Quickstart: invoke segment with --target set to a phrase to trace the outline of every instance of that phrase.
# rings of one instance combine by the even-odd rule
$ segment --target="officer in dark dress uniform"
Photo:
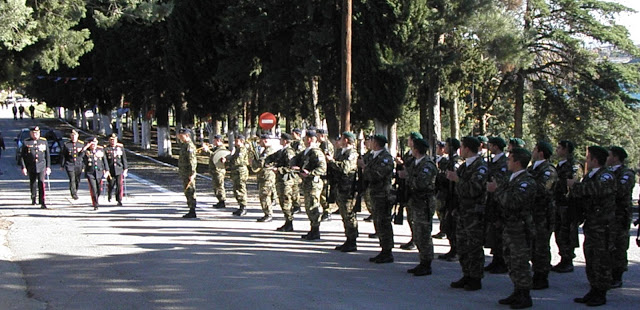
[[[88,142],[81,152],[83,154],[82,159],[87,180],[89,185],[89,189],[94,210],[97,210],[99,206],[99,197],[101,193],[103,178],[104,177],[109,175],[108,164],[103,147],[98,145],[98,138],[90,138]]]
[[[82,152],[84,148],[84,142],[78,139],[78,133],[75,129],[71,131],[70,140],[63,144],[61,156],[61,167],[67,173],[69,180],[69,188],[71,195],[74,200],[78,200],[77,191],[80,181],[80,179],[83,168],[83,156]]]
[[[123,183],[128,171],[128,165],[125,150],[123,144],[118,143],[116,134],[112,134],[109,139],[109,146],[105,147],[104,150],[107,158],[109,170],[108,185],[108,200],[111,201],[111,197],[114,187],[116,187],[116,191],[115,196],[118,206],[122,206],[123,188]]]
[[[50,156],[48,144],[46,139],[40,137],[40,130],[38,126],[30,127],[30,138],[25,139],[24,143],[20,151],[20,158],[23,174],[29,176],[32,204],[36,205],[36,190],[39,194],[39,203],[42,209],[46,209],[47,207],[45,201],[45,176],[51,174],[50,163]]]

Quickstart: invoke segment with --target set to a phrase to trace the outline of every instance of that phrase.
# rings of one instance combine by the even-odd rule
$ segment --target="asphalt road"
[[[0,109],[0,127],[8,147],[0,160],[0,257],[0,309],[425,309],[506,308],[497,304],[497,300],[511,294],[512,286],[507,276],[486,274],[481,291],[467,292],[449,288],[449,283],[461,277],[459,263],[433,261],[434,275],[416,278],[405,271],[418,263],[417,251],[394,250],[396,263],[377,265],[367,261],[380,250],[375,239],[366,238],[373,230],[373,224],[361,221],[358,253],[338,253],[332,249],[344,240],[342,224],[338,219],[321,225],[322,239],[316,242],[301,241],[300,235],[309,229],[305,214],[297,214],[294,233],[275,232],[284,220],[277,207],[274,223],[258,223],[254,220],[263,215],[255,198],[249,205],[249,215],[241,218],[230,216],[232,209],[216,210],[209,207],[215,200],[208,185],[198,187],[198,220],[184,220],[185,200],[183,194],[138,177],[136,169],[154,170],[153,163],[133,169],[127,183],[128,194],[120,208],[102,198],[99,211],[92,211],[86,183],[83,179],[79,201],[70,200],[65,173],[56,166],[51,177],[51,190],[47,194],[49,210],[42,210],[30,204],[27,181],[13,161],[14,147],[13,138],[19,129],[38,122],[29,120],[12,121],[9,111]],[[588,291],[582,251],[578,248],[575,273],[550,275],[550,289],[532,292],[535,307],[541,309],[576,308],[572,300]],[[623,288],[610,291],[607,308],[636,309],[640,302],[640,250],[633,241],[629,253],[630,263]],[[394,225],[396,246],[409,240],[410,233],[406,223],[402,226]],[[448,251],[447,240],[434,240],[436,255]],[[553,263],[560,261],[553,247]],[[235,206],[230,194],[230,205]],[[178,181],[170,178],[168,184]]]

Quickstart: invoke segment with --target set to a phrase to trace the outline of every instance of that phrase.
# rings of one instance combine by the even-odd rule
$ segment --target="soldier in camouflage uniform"
[[[502,232],[504,259],[508,266],[509,276],[514,286],[514,292],[506,298],[499,300],[500,304],[510,305],[512,309],[519,309],[531,307],[532,303],[530,291],[532,285],[531,270],[529,262],[531,255],[531,243],[534,232],[532,211],[536,190],[536,184],[534,178],[525,170],[531,158],[531,153],[523,148],[513,148],[507,162],[508,170],[512,173],[508,180],[501,181],[495,180],[487,183],[487,191],[492,192],[499,209],[499,217],[503,227]]]
[[[331,173],[331,171],[327,171],[327,174],[323,180],[324,186],[320,198],[320,205],[322,206],[323,212],[321,217],[321,221],[331,221],[331,214],[339,209],[335,202],[335,182]],[[327,131],[323,129],[317,129],[316,132],[318,139],[319,147],[327,157],[330,156],[334,156],[334,146],[327,137]]]
[[[533,280],[532,289],[536,290],[548,288],[548,276],[550,269],[551,257],[550,240],[554,225],[555,217],[554,192],[557,180],[557,173],[554,167],[549,161],[553,151],[553,147],[547,142],[541,141],[536,144],[533,150],[533,165],[527,169],[536,182],[536,193],[533,211],[533,218],[535,226],[535,235],[532,246],[532,258]]]
[[[584,239],[583,247],[586,263],[586,274],[591,287],[590,291],[583,297],[573,299],[578,303],[585,303],[590,306],[598,306],[606,303],[606,293],[612,283],[611,270],[611,252],[615,245],[612,236],[611,231],[615,224],[615,211],[616,179],[612,172],[605,167],[608,152],[605,148],[598,146],[590,146],[588,150],[588,154],[585,163],[590,170],[583,178],[581,182],[575,182],[574,178],[567,181],[570,193],[570,198],[583,198],[584,204],[583,209],[584,227],[583,225]]]
[[[390,263],[394,261],[392,250],[394,245],[392,224],[391,223],[391,213],[392,205],[389,199],[394,167],[394,158],[386,149],[387,138],[383,135],[375,135],[370,143],[372,152],[370,161],[366,165],[362,167],[364,180],[368,183],[367,190],[373,209],[374,214],[373,218],[374,226],[382,250],[378,255],[369,259],[371,262],[380,263]]]
[[[320,234],[319,229],[320,223],[319,200],[323,185],[322,176],[326,175],[327,166],[324,153],[318,148],[317,137],[315,131],[309,130],[305,137],[305,143],[306,149],[301,153],[297,155],[299,157],[294,161],[298,166],[293,166],[292,169],[298,171],[303,181],[302,186],[306,212],[311,224],[311,229],[307,234],[302,236],[303,239],[310,240],[315,240],[320,238]]]
[[[180,147],[180,152],[178,165],[180,178],[182,179],[185,195],[187,200],[187,204],[189,208],[189,212],[182,217],[185,218],[196,218],[196,183],[197,165],[196,148],[191,139],[191,130],[183,128],[178,131],[178,138],[181,142]]]
[[[363,181],[361,183],[359,179],[359,183],[363,186],[359,190],[363,191],[362,196],[362,200],[364,200],[366,208],[370,215],[363,220],[369,222],[373,221],[373,216],[374,214],[373,209],[373,205],[366,189],[368,184],[364,181],[364,177],[362,177]],[[364,145],[366,150],[364,154],[362,154],[358,160],[359,167],[364,167],[369,163],[372,158],[371,144],[372,142],[372,136],[368,135],[365,136]],[[377,239],[377,235],[374,233],[369,236]]]
[[[335,154],[335,158],[331,155],[327,155],[328,170],[330,170],[335,179],[336,189],[336,200],[342,219],[346,237],[347,239],[344,244],[338,246],[334,249],[344,252],[352,252],[357,250],[356,240],[358,236],[358,228],[356,214],[354,211],[353,196],[354,189],[353,188],[356,175],[358,154],[354,147],[354,143],[356,139],[355,135],[350,132],[343,132],[340,143],[342,147]]]
[[[436,180],[436,185],[438,189],[437,198],[441,203],[442,207],[443,219],[440,225],[440,229],[447,237],[451,250],[447,253],[439,255],[438,259],[449,261],[456,261],[458,253],[456,238],[456,220],[455,213],[458,208],[459,203],[458,195],[455,189],[455,184],[446,178],[449,172],[455,172],[460,166],[460,158],[457,153],[460,146],[460,140],[453,138],[447,138],[445,147],[448,157],[440,161],[439,174]]]
[[[478,156],[479,141],[473,137],[464,137],[462,141],[461,154],[465,161],[456,172],[448,171],[447,178],[456,183],[455,187],[459,199],[459,203],[456,216],[456,239],[460,264],[462,268],[463,276],[460,280],[450,283],[452,288],[463,288],[468,291],[473,291],[481,289],[481,280],[483,276],[484,258],[483,244],[484,240],[484,204],[486,193],[486,184],[488,176],[488,167],[486,162]]]
[[[558,143],[556,150],[556,154],[560,160],[556,167],[558,178],[555,191],[556,213],[555,230],[554,228],[555,240],[562,260],[556,265],[551,268],[551,271],[562,273],[572,272],[574,268],[572,260],[575,258],[574,249],[579,246],[578,241],[578,226],[576,212],[578,202],[567,198],[568,191],[567,184],[567,180],[572,179],[577,179],[577,173],[579,169],[573,158],[574,145],[571,141],[563,140]]]
[[[224,143],[221,135],[215,135],[213,138],[213,149],[210,149],[208,144],[204,144],[202,149],[205,154],[209,155],[209,170],[212,177],[212,184],[215,196],[218,200],[218,203],[213,205],[214,208],[226,208],[226,192],[224,186],[224,179],[226,172],[225,166],[219,167],[213,161],[214,156],[216,152],[228,149],[223,145]],[[224,163],[227,160],[224,157],[220,160]]]
[[[444,201],[440,199],[437,194],[439,188],[438,179],[444,171],[441,168],[441,163],[446,162],[445,154],[446,142],[440,141],[436,141],[436,153],[434,157],[434,161],[439,170],[438,175],[436,179],[436,214],[440,224],[442,223],[444,216],[443,207]],[[440,227],[440,231],[436,234],[431,237],[441,239],[447,235],[444,232],[442,227]]]
[[[275,154],[276,150],[273,146],[269,145],[269,139],[268,135],[264,134],[260,136],[260,144],[263,149],[259,156],[259,165],[261,168],[257,175],[259,197],[263,213],[264,211],[264,216],[256,220],[259,222],[272,222],[272,196],[275,189],[276,173],[272,168],[276,160],[275,156],[272,155]]]
[[[500,207],[495,198],[493,193],[488,193],[485,217],[486,223],[486,231],[485,246],[492,249],[493,259],[491,263],[483,268],[484,270],[494,274],[506,273],[508,270],[503,255],[503,243],[502,236],[503,224],[500,218]],[[488,144],[489,150],[494,157],[488,162],[489,174],[489,181],[495,182],[499,188],[509,181],[509,173],[507,163],[507,157],[504,151],[506,143],[501,137],[490,137]]]
[[[300,184],[301,180],[299,175],[295,173],[295,178],[293,183],[291,199],[292,198],[293,213],[297,213],[301,212],[300,193]],[[293,140],[291,140],[291,148],[295,151],[296,155],[302,152],[305,148],[305,147],[301,139],[301,130],[297,128],[294,128],[291,133]]]
[[[290,142],[292,139],[291,135],[284,133],[281,136],[280,143],[282,147],[277,153],[277,157],[274,168],[277,172],[276,177],[276,186],[279,202],[285,218],[285,224],[276,230],[288,232],[293,231],[293,227],[292,223],[294,215],[292,208],[292,190],[294,182],[296,182],[296,176],[291,167],[293,159],[296,155],[295,150],[291,147]]]
[[[399,173],[408,166],[412,165],[414,158],[412,153],[413,151],[413,144],[415,140],[422,139],[423,137],[419,132],[411,132],[407,141],[409,149],[402,157],[398,156],[395,158],[396,170]],[[401,207],[407,207],[408,203],[408,188],[406,185],[406,181],[402,178],[396,178],[397,189],[396,198],[397,202],[400,203]],[[416,248],[414,240],[413,220],[412,219],[413,214],[407,209],[407,221],[409,225],[412,237],[409,242],[401,245],[400,248],[406,250],[411,250]]]
[[[246,214],[247,194],[246,184],[248,177],[249,154],[247,149],[245,146],[245,137],[239,133],[235,139],[235,147],[232,153],[228,157],[227,162],[229,163],[231,179],[232,179],[234,196],[240,207],[232,214],[238,216],[242,216]]]
[[[432,159],[425,155],[430,147],[425,139],[414,139],[412,143],[412,155],[414,160],[405,163],[405,169],[406,185],[408,189],[408,212],[411,216],[413,235],[419,254],[420,263],[415,267],[407,271],[415,276],[423,276],[432,274],[431,264],[434,254],[434,248],[431,235],[432,229],[432,221],[436,206],[435,191],[436,188],[435,183],[438,169]]]
[[[631,211],[633,189],[635,184],[635,172],[624,164],[625,160],[628,157],[626,152],[622,147],[614,146],[609,149],[609,155],[607,159],[607,165],[613,173],[617,183],[616,192],[616,198],[615,221],[614,225],[611,229],[615,250],[611,253],[612,265],[612,288],[617,288],[622,286],[622,275],[627,269],[628,262],[627,257],[627,251],[629,247],[629,234],[632,217],[632,209]]]

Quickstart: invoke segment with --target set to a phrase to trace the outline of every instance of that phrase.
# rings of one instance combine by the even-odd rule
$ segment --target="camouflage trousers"
[[[611,268],[611,262],[609,249],[608,245],[609,241],[607,228],[603,226],[585,224],[583,228],[584,234],[584,238],[583,249],[586,261],[586,270],[587,278],[592,288],[603,290],[608,290],[612,281]]]
[[[293,221],[292,202],[292,191],[293,185],[296,180],[292,178],[285,181],[282,176],[278,175],[276,181],[276,188],[278,195],[279,203],[283,212],[285,219],[289,221]]]
[[[345,230],[345,235],[348,240],[355,240],[358,236],[358,224],[356,214],[354,211],[354,203],[352,193],[350,188],[345,188],[341,189],[339,188],[336,192],[336,202],[339,211],[342,218],[343,225]]]
[[[187,202],[187,206],[192,209],[195,209],[196,205],[196,184],[195,179],[191,182],[189,177],[182,177],[182,181],[184,189],[184,194],[186,198]]]
[[[391,216],[392,206],[389,200],[389,195],[388,191],[369,188],[367,191],[373,208],[373,221],[375,230],[379,240],[380,245],[383,251],[392,251],[394,244],[394,239]]]
[[[214,193],[218,201],[225,201],[226,199],[226,193],[224,185],[224,179],[226,171],[225,169],[217,169],[213,170],[210,170],[210,171],[212,178],[212,185]]]
[[[545,275],[549,274],[551,266],[551,257],[550,240],[552,232],[546,221],[547,220],[539,220],[535,225],[535,236],[532,238],[531,255],[532,268],[533,272]]]
[[[292,187],[292,192],[291,199],[293,208],[294,207],[298,207],[298,208],[302,206],[300,202],[300,188],[301,184],[300,182],[300,178],[296,175],[293,180]]]
[[[611,253],[611,260],[612,272],[617,273],[615,272],[621,273],[627,270],[628,263],[627,254],[630,239],[629,236],[630,228],[630,224],[631,220],[627,217],[616,216],[616,221],[614,225],[611,230],[613,241],[615,248]]]
[[[481,214],[474,211],[475,206],[462,206],[457,210],[456,223],[456,242],[459,260],[464,275],[473,278],[482,278],[485,259],[483,247],[484,241],[484,221]]]
[[[523,289],[528,290],[532,287],[531,267],[529,263],[531,255],[531,248],[529,239],[527,236],[527,230],[523,221],[517,221],[513,222],[505,223],[502,234],[504,259],[509,271],[509,276],[516,289]]]
[[[325,179],[323,180],[323,187],[319,201],[323,209],[323,213],[328,213],[330,214],[338,210],[340,208],[335,204],[329,203],[328,196],[331,196],[329,180]]]
[[[262,210],[266,216],[272,216],[272,196],[275,189],[275,174],[270,174],[265,176],[258,179],[259,198]]]
[[[236,200],[240,206],[246,206],[247,202],[247,193],[246,184],[248,177],[248,171],[245,167],[244,169],[240,168],[232,171],[231,173],[231,177],[233,185],[233,190],[234,196]]]
[[[320,227],[320,215],[319,206],[320,208],[319,200],[323,185],[322,181],[319,177],[310,175],[304,179],[302,185],[306,213],[310,221],[312,227]]]
[[[425,198],[411,197],[408,203],[408,221],[411,227],[413,227],[412,234],[414,242],[418,249],[419,253],[420,262],[429,262],[433,260],[434,252],[434,247],[432,237],[432,221],[435,210],[435,197]]]
[[[568,206],[558,206],[556,210],[556,218],[554,230],[556,244],[559,250],[559,255],[564,259],[572,259],[576,257],[575,254],[574,249],[579,246],[578,241],[578,225],[570,216]]]

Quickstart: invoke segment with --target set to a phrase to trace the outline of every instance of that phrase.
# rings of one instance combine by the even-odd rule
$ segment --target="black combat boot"
[[[356,240],[347,238],[347,240],[341,245],[335,247],[335,251],[336,250],[343,252],[353,252],[357,251],[357,249]]]
[[[311,227],[311,229],[307,234],[302,236],[302,239],[309,240],[315,240],[320,239],[320,237],[319,226],[313,226],[315,227]]]
[[[293,228],[292,221],[286,220],[285,224],[282,226],[276,229],[277,231],[288,232],[292,232],[293,230]]]
[[[431,238],[440,239],[446,238],[446,233],[445,233],[441,231],[439,232],[436,234],[431,236],[433,237]]]
[[[272,216],[270,215],[266,215],[262,217],[258,219],[257,218],[257,222],[271,222],[272,220]]]
[[[213,208],[219,209],[223,208],[226,208],[226,204],[224,200],[219,200],[217,204],[213,205]]]
[[[238,216],[242,216],[246,214],[247,212],[244,205],[240,205],[238,209],[232,213],[233,215]]]
[[[368,235],[368,237],[374,239],[378,238],[378,237],[377,233],[372,233]]]
[[[462,278],[457,281],[453,282],[450,283],[450,287],[455,288],[464,288],[468,281],[469,281],[470,277],[466,276],[463,276]]]
[[[451,249],[448,253],[442,254],[438,256],[438,259],[445,260],[450,262],[457,261],[457,250]]]
[[[498,301],[499,304],[506,305],[510,305],[517,301],[520,293],[520,290],[518,289],[514,289],[514,291],[507,297]]]
[[[400,248],[400,249],[407,250],[412,250],[416,248],[415,244],[412,237],[412,239],[408,242],[406,243],[401,245]]]
[[[323,212],[323,214],[321,216],[321,222],[330,222],[332,219],[331,214],[328,212]]]
[[[592,288],[591,288],[589,292],[587,293],[582,297],[574,298],[574,302],[579,303],[587,303],[594,295],[596,290]]]
[[[536,272],[533,276],[533,281],[531,289],[535,290],[539,290],[548,288],[549,286],[548,279],[548,275]]]
[[[562,258],[560,262],[556,265],[551,268],[551,272],[552,271],[559,273],[564,273],[573,272],[574,268],[572,261],[572,259],[566,258]]]
[[[297,206],[294,206],[292,209],[292,213],[295,214],[300,213],[301,211],[301,207]]]
[[[532,307],[532,300],[530,295],[530,291],[525,289],[522,289],[517,291],[517,296],[515,300],[510,304],[510,308],[513,309],[523,309]]]
[[[192,206],[189,210],[189,212],[187,214],[183,215],[183,218],[194,218],[198,217],[196,215],[195,208],[193,207]]]
[[[623,271],[617,270],[613,270],[612,273],[612,282],[610,288],[618,288],[622,287],[622,279]]]
[[[469,291],[473,291],[480,290],[482,287],[481,282],[481,278],[475,278],[469,277],[467,282],[464,286],[464,290]]]
[[[414,276],[422,276],[431,275],[432,273],[431,265],[431,261],[422,261],[419,265],[414,268],[408,270],[407,272],[414,274]]]
[[[600,306],[606,304],[606,290],[596,289],[595,288],[595,293],[586,301],[586,305],[591,307],[596,306]]]
[[[391,263],[394,262],[394,258],[392,254],[392,252],[389,248],[389,250],[382,250],[380,254],[379,254],[373,262],[377,264]]]

